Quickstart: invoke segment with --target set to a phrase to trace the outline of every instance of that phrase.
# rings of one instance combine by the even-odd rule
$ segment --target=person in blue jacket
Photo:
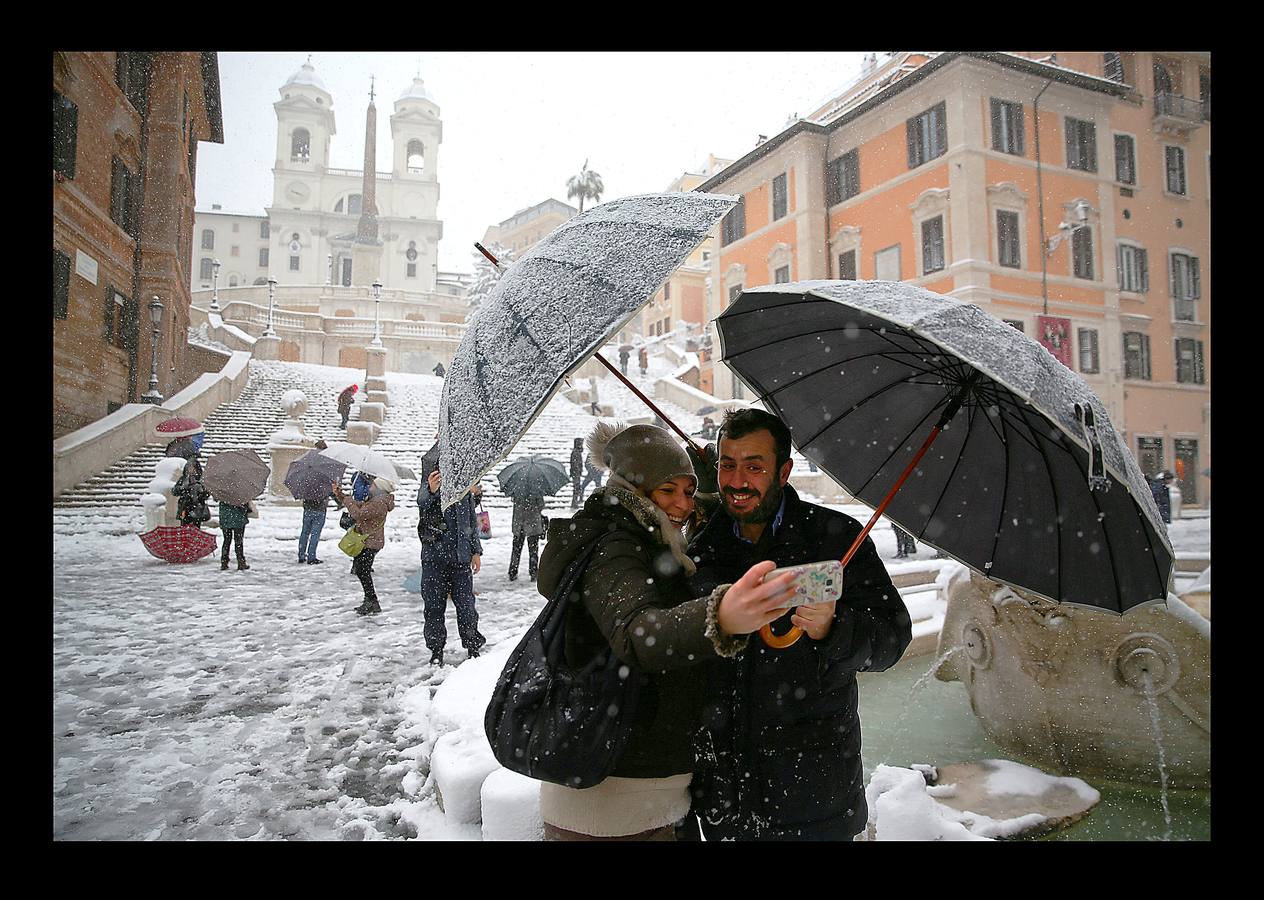
[[[420,511],[418,531],[421,542],[422,577],[421,582],[424,616],[423,638],[431,654],[430,663],[442,667],[447,634],[445,619],[447,598],[450,594],[456,610],[459,637],[470,658],[477,657],[486,639],[479,631],[472,576],[480,571],[482,550],[473,500],[469,492],[446,511],[442,510],[440,499],[440,475],[436,467],[419,488],[417,500]]]

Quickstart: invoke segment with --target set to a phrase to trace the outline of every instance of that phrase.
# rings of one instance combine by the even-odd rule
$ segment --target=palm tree
[[[586,159],[580,173],[568,179],[567,184],[567,194],[568,200],[578,196],[579,202],[579,213],[583,212],[585,199],[591,199],[595,202],[600,200],[604,187],[601,176],[596,172],[587,168],[587,161]]]

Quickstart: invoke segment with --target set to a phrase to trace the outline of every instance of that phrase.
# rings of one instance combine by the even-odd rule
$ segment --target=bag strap
[[[570,598],[577,591],[588,564],[601,542],[608,535],[602,534],[592,541],[579,556],[568,567],[553,594],[545,611],[540,618],[540,631],[547,659],[551,667],[555,667],[564,652],[565,642],[562,632],[570,606]]]

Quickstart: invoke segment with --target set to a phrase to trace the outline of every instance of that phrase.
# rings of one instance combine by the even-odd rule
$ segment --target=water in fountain
[[[899,745],[899,738],[901,737],[914,695],[931,680],[938,668],[954,654],[965,648],[959,645],[951,648],[935,660],[927,671],[915,681],[909,690],[903,702],[901,711],[892,732],[892,750]],[[890,750],[881,764],[886,765],[890,763]]]
[[[1168,800],[1166,762],[1160,723],[1160,714],[1151,676],[1148,670],[1143,670],[1142,675],[1145,687],[1143,692],[1149,708],[1149,713],[1159,757],[1160,779],[1160,798],[1164,814],[1165,828],[1163,840],[1171,840],[1171,817]]]

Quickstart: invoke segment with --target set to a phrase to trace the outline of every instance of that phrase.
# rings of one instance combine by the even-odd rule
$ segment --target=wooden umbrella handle
[[[769,623],[760,628],[759,634],[764,643],[774,649],[784,649],[796,643],[803,635],[803,630],[797,626],[793,626],[785,635],[778,636],[773,633]]]

